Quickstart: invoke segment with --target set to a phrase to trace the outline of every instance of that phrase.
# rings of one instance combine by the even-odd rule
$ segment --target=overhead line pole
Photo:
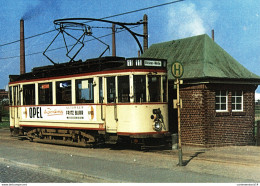
[[[167,5],[176,3],[184,1],[185,0],[176,0],[178,1],[173,1],[166,3],[153,6],[140,9],[127,12],[114,15],[101,18],[99,19],[105,19],[119,16],[133,13],[145,10],[154,8]],[[28,39],[39,36],[45,34],[55,31],[57,29],[53,29],[53,30],[48,31],[38,34],[25,38],[25,40]],[[0,45],[0,47],[12,44],[20,41],[21,40],[17,40],[15,41],[3,44]]]
[[[19,55],[17,56],[13,56],[0,58],[0,60],[6,60],[15,58],[19,58],[21,56]],[[40,51],[42,52],[36,52],[27,54],[24,56],[29,56],[34,55],[41,54],[45,51]],[[65,48],[67,47],[63,46],[62,47],[58,47],[53,49],[50,49],[49,52],[52,51],[53,51]],[[111,35],[111,32],[110,34],[106,34],[102,36],[97,37],[100,38],[106,37]],[[96,39],[92,39],[84,41],[84,43],[93,41],[94,40]],[[116,31],[116,33],[119,33],[124,31],[126,30],[121,30],[123,31]],[[67,46],[73,46],[73,44],[69,45]],[[132,28],[136,27],[135,25],[134,27],[130,27]]]

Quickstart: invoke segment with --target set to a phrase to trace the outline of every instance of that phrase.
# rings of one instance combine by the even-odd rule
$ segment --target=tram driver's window
[[[39,104],[52,104],[52,83],[50,82],[48,83],[39,83],[38,87],[39,97]]]
[[[70,104],[72,103],[71,86],[71,81],[69,80],[67,81],[60,81],[56,82],[56,103],[59,104]]]
[[[82,80],[76,80],[76,103],[94,103],[94,94],[93,83],[93,79],[84,79]]]
[[[129,85],[130,87],[129,82],[129,76],[119,76],[118,79],[118,102],[122,102],[122,103],[126,102],[130,102],[130,98],[129,96],[130,90]]]
[[[116,102],[115,82],[115,77],[107,77],[107,103],[112,103]]]
[[[146,102],[146,76],[144,75],[135,75],[133,76],[134,84],[134,101],[137,102]]]
[[[149,102],[159,102],[161,101],[160,97],[161,99],[161,85],[160,76],[148,76],[148,82],[149,98]]]
[[[23,85],[23,105],[35,105],[35,84],[31,84],[29,85]]]

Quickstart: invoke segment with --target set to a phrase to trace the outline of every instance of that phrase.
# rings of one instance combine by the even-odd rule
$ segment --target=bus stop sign
[[[180,62],[176,62],[172,64],[172,69],[171,67],[172,75],[176,78],[181,78],[184,72],[184,70],[183,66]]]

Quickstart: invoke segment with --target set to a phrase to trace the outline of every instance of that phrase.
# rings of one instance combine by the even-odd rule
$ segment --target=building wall
[[[181,90],[180,91],[180,96],[182,100],[181,119],[181,125],[182,141],[184,144],[188,144],[205,145],[206,143],[205,130],[207,130],[206,128],[205,117],[206,116],[205,109],[205,97],[204,99],[205,86],[203,85],[195,85],[193,86],[182,86]]]
[[[252,85],[208,84],[201,84],[199,85],[183,85],[180,94],[183,101],[183,107],[181,111],[181,120],[182,140],[183,144],[187,144],[207,146],[215,146],[238,145],[249,145],[254,143],[254,137],[253,133],[254,125],[254,103],[254,94],[256,87]],[[228,90],[228,112],[216,112],[215,107],[215,92],[219,90]],[[231,92],[237,90],[243,90],[243,112],[232,112],[231,105]]]

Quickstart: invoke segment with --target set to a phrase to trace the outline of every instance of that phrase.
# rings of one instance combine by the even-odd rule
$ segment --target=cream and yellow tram
[[[71,63],[65,63],[52,66],[38,67],[33,69],[32,72],[17,76],[12,74],[10,77],[9,89],[10,95],[10,128],[12,134],[25,135],[31,140],[41,142],[63,144],[86,146],[106,142],[115,142],[121,140],[127,140],[130,142],[140,143],[163,140],[168,133],[167,74],[166,65],[166,60],[153,59],[131,58],[127,59],[120,57],[101,57],[103,58],[91,59],[84,62],[80,61]]]

